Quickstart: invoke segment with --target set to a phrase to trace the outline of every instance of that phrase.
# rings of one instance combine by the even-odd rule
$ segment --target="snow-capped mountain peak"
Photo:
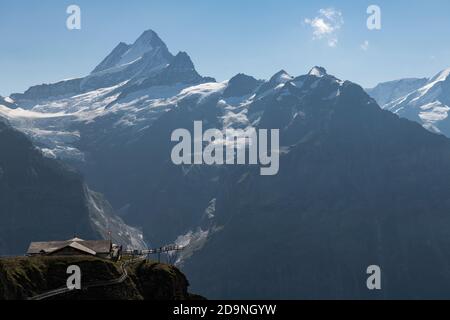
[[[119,43],[112,51],[88,76],[81,78],[61,81],[56,83],[39,85],[30,88],[23,94],[14,94],[11,96],[14,100],[18,101],[20,105],[29,108],[25,104],[31,105],[40,100],[45,101],[51,99],[59,99],[65,97],[77,95],[95,90],[112,87],[125,82],[139,82],[157,73],[162,69],[168,66],[174,58],[165,44],[154,31],[148,30],[141,35],[131,46],[123,42]],[[192,65],[187,63],[188,67]]]
[[[128,64],[138,60],[142,58],[146,53],[154,51],[160,48],[167,50],[167,48],[165,44],[154,31],[150,30],[146,30],[134,43],[123,55],[118,63],[119,66]]]
[[[168,61],[172,57],[166,45],[153,30],[147,30],[131,45],[122,42],[94,69],[93,74],[106,71],[107,70],[122,68],[146,58],[155,59],[156,54],[165,57]]]
[[[399,115],[413,121],[419,122],[427,129],[436,133],[441,133],[450,136],[450,121],[449,117],[450,107],[450,67],[428,79],[411,79],[406,83],[407,79],[378,85],[376,88],[367,90],[379,103],[383,108]],[[397,94],[401,91],[402,95]],[[385,97],[391,97],[389,100]]]
[[[447,80],[447,79],[450,75],[450,68],[447,68],[440,72],[430,79],[429,83],[433,83],[440,82]]]
[[[327,75],[327,72],[325,68],[317,66],[315,66],[309,71],[308,75],[319,77],[322,77]]]
[[[284,70],[281,70],[274,75],[273,75],[269,81],[269,82],[274,83],[280,84],[285,83],[294,79],[294,77],[289,74]]]
[[[141,48],[148,51],[152,49],[154,47],[161,46],[165,46],[164,42],[161,39],[156,32],[150,29],[145,31],[144,31],[138,39],[134,42],[133,47],[137,48]]]
[[[403,97],[411,92],[420,88],[426,84],[430,80],[427,78],[407,78],[385,82],[379,84],[373,88],[366,89],[366,92],[376,100],[381,107],[382,107],[391,102]]]
[[[295,79],[294,78],[294,77],[289,74],[284,70],[280,70],[280,71],[274,74],[270,79],[260,86],[256,93],[257,96],[269,94],[269,93],[278,88],[280,88],[285,84]]]

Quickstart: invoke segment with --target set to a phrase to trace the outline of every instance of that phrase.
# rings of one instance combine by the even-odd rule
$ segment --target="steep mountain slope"
[[[281,145],[289,148],[282,154],[279,174],[273,177],[263,177],[250,168],[239,168],[222,179],[223,188],[216,198],[214,212],[216,226],[201,250],[196,251],[185,263],[185,269],[195,287],[212,298],[415,298],[448,297],[450,282],[447,272],[450,256],[446,253],[449,247],[450,221],[449,183],[450,171],[450,143],[448,139],[427,132],[418,125],[381,110],[359,86],[349,82],[341,82],[330,76],[319,78],[310,75],[297,78],[272,97],[253,103],[249,108],[248,117],[258,110],[264,110],[258,126],[265,128],[281,128]],[[381,266],[383,273],[383,291],[376,293],[366,289],[366,268],[373,263]]]
[[[450,136],[450,123],[448,119],[448,113],[450,109],[450,69],[446,69],[429,79],[407,79],[381,84],[373,89],[369,89],[368,92],[385,109],[394,112],[400,116],[420,123],[427,129],[433,132]]]
[[[0,255],[23,254],[31,241],[66,239],[76,234],[82,237],[95,239],[108,237],[108,230],[114,231],[117,236],[114,240],[124,244],[140,244],[144,246],[138,230],[125,225],[121,219],[114,216],[112,210],[101,195],[95,193],[88,189],[79,174],[57,161],[45,158],[40,153],[23,134],[9,127],[6,121],[0,117],[0,218],[2,222],[0,226]]]

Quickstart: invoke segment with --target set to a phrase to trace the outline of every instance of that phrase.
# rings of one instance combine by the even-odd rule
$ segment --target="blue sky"
[[[430,76],[445,68],[450,67],[450,18],[450,1],[446,0],[393,0],[313,1],[287,0],[283,1],[267,0],[214,1],[210,0],[173,1],[131,0],[127,1],[111,0],[39,0],[0,0],[0,95],[7,95],[14,92],[21,92],[33,85],[86,75],[121,41],[131,43],[146,29],[154,29],[166,43],[172,53],[187,51],[201,74],[225,80],[242,71],[258,78],[268,78],[282,68],[294,75],[305,74],[313,65],[320,65],[339,78],[353,81],[367,87],[382,81],[414,76]],[[329,8],[341,13],[343,22],[339,29],[322,37],[314,35],[313,21],[320,18],[319,10]],[[70,31],[66,28],[66,8],[71,4],[79,5],[82,11],[82,29]],[[366,10],[371,3],[380,6],[382,15],[382,29],[378,31],[369,31],[366,26],[367,15]],[[330,39],[338,40],[334,47],[330,46]],[[368,44],[367,51],[360,48],[367,40]]]

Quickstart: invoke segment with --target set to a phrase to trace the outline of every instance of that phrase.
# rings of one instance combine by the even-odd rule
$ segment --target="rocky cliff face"
[[[23,300],[45,292],[64,287],[68,276],[66,272],[69,265],[78,265],[82,272],[82,287],[94,282],[105,281],[120,278],[122,271],[119,262],[115,263],[110,261],[93,258],[79,257],[34,257],[32,258],[16,258],[0,259],[0,300]],[[186,278],[177,268],[167,265],[146,261],[140,261],[130,265],[127,269],[129,276],[122,284],[92,288],[85,290],[72,292],[51,298],[58,300],[188,300],[201,298],[188,292],[189,283]]]
[[[0,255],[24,254],[30,242],[68,239],[76,235],[88,239],[108,238],[108,231],[117,236],[114,240],[126,246],[146,247],[139,231],[126,225],[121,219],[116,216],[111,208],[102,196],[90,190],[76,171],[56,160],[45,158],[39,150],[35,148],[25,135],[11,128],[5,120],[0,120],[0,221]]]

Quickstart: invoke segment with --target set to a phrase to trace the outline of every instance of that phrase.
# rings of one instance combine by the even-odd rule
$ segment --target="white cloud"
[[[328,45],[331,47],[336,47],[338,43],[338,39],[337,38],[333,38],[328,40]]]
[[[316,17],[312,19],[305,19],[304,22],[312,28],[313,32],[313,39],[326,40],[328,45],[331,47],[335,47],[338,43],[337,33],[344,23],[344,20],[341,12],[332,8],[326,8],[324,9],[320,9]]]
[[[362,50],[367,51],[369,48],[369,42],[370,41],[366,40],[360,45],[362,46],[360,46]]]

